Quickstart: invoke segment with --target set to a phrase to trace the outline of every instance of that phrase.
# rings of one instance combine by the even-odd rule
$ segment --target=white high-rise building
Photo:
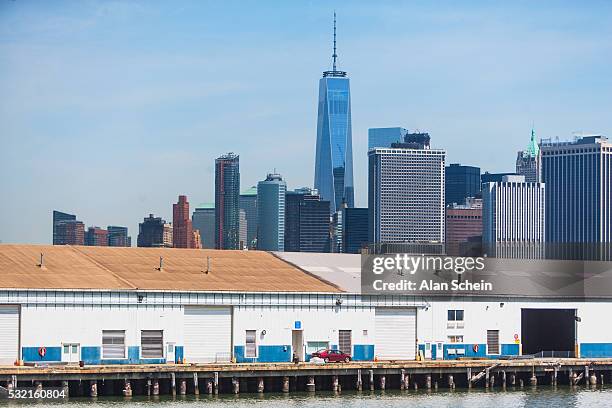
[[[257,238],[257,249],[269,251],[284,251],[285,227],[285,209],[286,183],[279,174],[268,174],[266,179],[258,183],[257,192],[258,225]]]
[[[445,149],[431,149],[429,145],[429,135],[424,133],[406,135],[404,143],[394,143],[391,148],[375,148],[368,151],[369,161],[369,229],[372,243],[403,243],[444,242],[445,230]]]
[[[525,182],[525,176],[521,175],[503,176],[501,182],[484,183],[482,187],[483,209],[483,244],[486,252],[490,255],[500,257],[541,257],[544,252],[543,244],[545,237],[545,183]]]

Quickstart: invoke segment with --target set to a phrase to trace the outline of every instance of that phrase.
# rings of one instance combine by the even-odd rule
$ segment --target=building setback
[[[68,221],[76,221],[76,215],[66,213],[55,210],[53,212],[53,234],[52,239],[53,245],[61,245],[63,244],[58,232],[58,225],[63,222]]]
[[[542,257],[544,249],[543,245],[545,236],[544,224],[545,216],[545,183],[526,183],[524,176],[504,176],[501,182],[483,184],[483,243],[486,252],[490,255],[500,257]]]
[[[240,194],[239,201],[239,208],[245,212],[247,231],[247,237],[246,241],[249,248],[253,248],[257,237],[257,218],[258,214],[257,207],[257,186],[253,186]]]
[[[280,174],[268,174],[265,180],[259,182],[257,189],[258,216],[257,220],[258,226],[257,231],[257,249],[271,251],[284,251],[285,229],[285,209],[286,183],[282,178]]]
[[[342,240],[342,252],[347,253],[360,253],[361,249],[367,246],[369,238],[368,227],[368,208],[346,208],[343,210],[342,223],[343,223],[342,230],[343,239]]]
[[[173,246],[176,248],[194,248],[192,222],[190,218],[189,203],[185,195],[179,195],[177,203],[173,204]]]
[[[461,204],[465,202],[466,198],[471,197],[476,197],[480,195],[480,167],[469,166],[458,164],[451,164],[445,168],[445,199],[446,205],[454,203]]]
[[[211,249],[215,247],[215,211],[214,204],[210,203],[199,204],[192,214],[192,228],[199,231],[202,245],[202,248],[207,248]]]
[[[368,196],[370,243],[444,242],[444,210],[445,151],[440,149],[431,149],[429,145],[429,135],[425,133],[407,135],[404,143],[394,144],[392,148],[377,148],[369,151]]]
[[[137,247],[172,247],[172,231],[171,224],[167,224],[161,217],[155,217],[150,213],[148,217],[144,218],[143,222],[139,224],[139,233],[137,239]],[[169,243],[166,237],[168,232],[170,228],[170,236]]]
[[[329,207],[330,203],[322,200],[317,190],[308,188],[301,188],[293,191],[288,191],[286,195],[285,222],[285,241],[284,246],[285,251],[302,252],[330,252],[330,222]]]
[[[546,241],[553,243],[577,244],[590,243],[612,243],[612,143],[604,136],[586,136],[571,142],[542,141],[541,147],[542,165],[542,178],[546,185]]]
[[[220,249],[239,249],[239,234],[240,230],[239,219],[240,172],[239,171],[239,156],[232,153],[229,153],[216,159],[215,164],[215,248]]]
[[[120,226],[107,226],[108,236],[108,246],[119,247],[131,247],[131,238],[128,234],[128,228]]]

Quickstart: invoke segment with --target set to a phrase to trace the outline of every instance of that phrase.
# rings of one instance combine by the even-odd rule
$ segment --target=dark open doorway
[[[522,309],[521,313],[522,355],[535,354],[542,352],[559,352],[559,356],[566,352],[571,356],[575,349],[576,335],[576,309]]]

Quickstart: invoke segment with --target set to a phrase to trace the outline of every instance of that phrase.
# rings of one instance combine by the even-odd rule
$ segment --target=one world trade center
[[[336,36],[336,17],[334,12],[334,24],[332,66],[332,70],[323,72],[323,76],[319,82],[318,116],[314,187],[318,190],[322,200],[330,201],[330,212],[334,213],[341,209],[343,201],[349,207],[354,207],[354,193],[352,151],[351,109],[349,79],[346,72],[337,69]]]

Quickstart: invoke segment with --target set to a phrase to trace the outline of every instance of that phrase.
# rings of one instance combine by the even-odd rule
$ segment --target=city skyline
[[[252,186],[275,166],[292,188],[312,185],[316,135],[316,78],[331,65],[329,53],[333,4],[294,6],[263,4],[254,10],[230,5],[222,9],[212,5],[184,3],[181,7],[143,3],[61,3],[56,7],[9,2],[0,5],[0,74],[0,91],[6,96],[0,104],[0,170],[5,176],[0,181],[0,241],[49,243],[50,212],[55,209],[78,215],[94,225],[124,225],[137,232],[139,221],[150,212],[171,220],[171,204],[178,194],[187,194],[194,203],[214,201],[214,158],[230,150],[241,155],[242,186]],[[523,150],[534,120],[538,137],[570,139],[574,130],[612,135],[608,114],[612,105],[612,88],[607,71],[611,29],[601,22],[609,20],[611,7],[603,2],[584,11],[576,5],[556,8],[484,7],[471,3],[459,11],[443,3],[436,9],[427,6],[355,3],[337,8],[341,67],[351,70],[355,207],[365,206],[367,199],[367,128],[402,126],[431,133],[435,147],[447,150],[447,163],[469,164],[491,172],[513,172],[517,150]],[[409,16],[423,24],[394,24]],[[15,213],[25,214],[31,222],[24,226]],[[231,117],[221,107],[232,106]],[[273,6],[276,12],[272,18],[267,13]],[[588,103],[567,103],[574,98]]]

